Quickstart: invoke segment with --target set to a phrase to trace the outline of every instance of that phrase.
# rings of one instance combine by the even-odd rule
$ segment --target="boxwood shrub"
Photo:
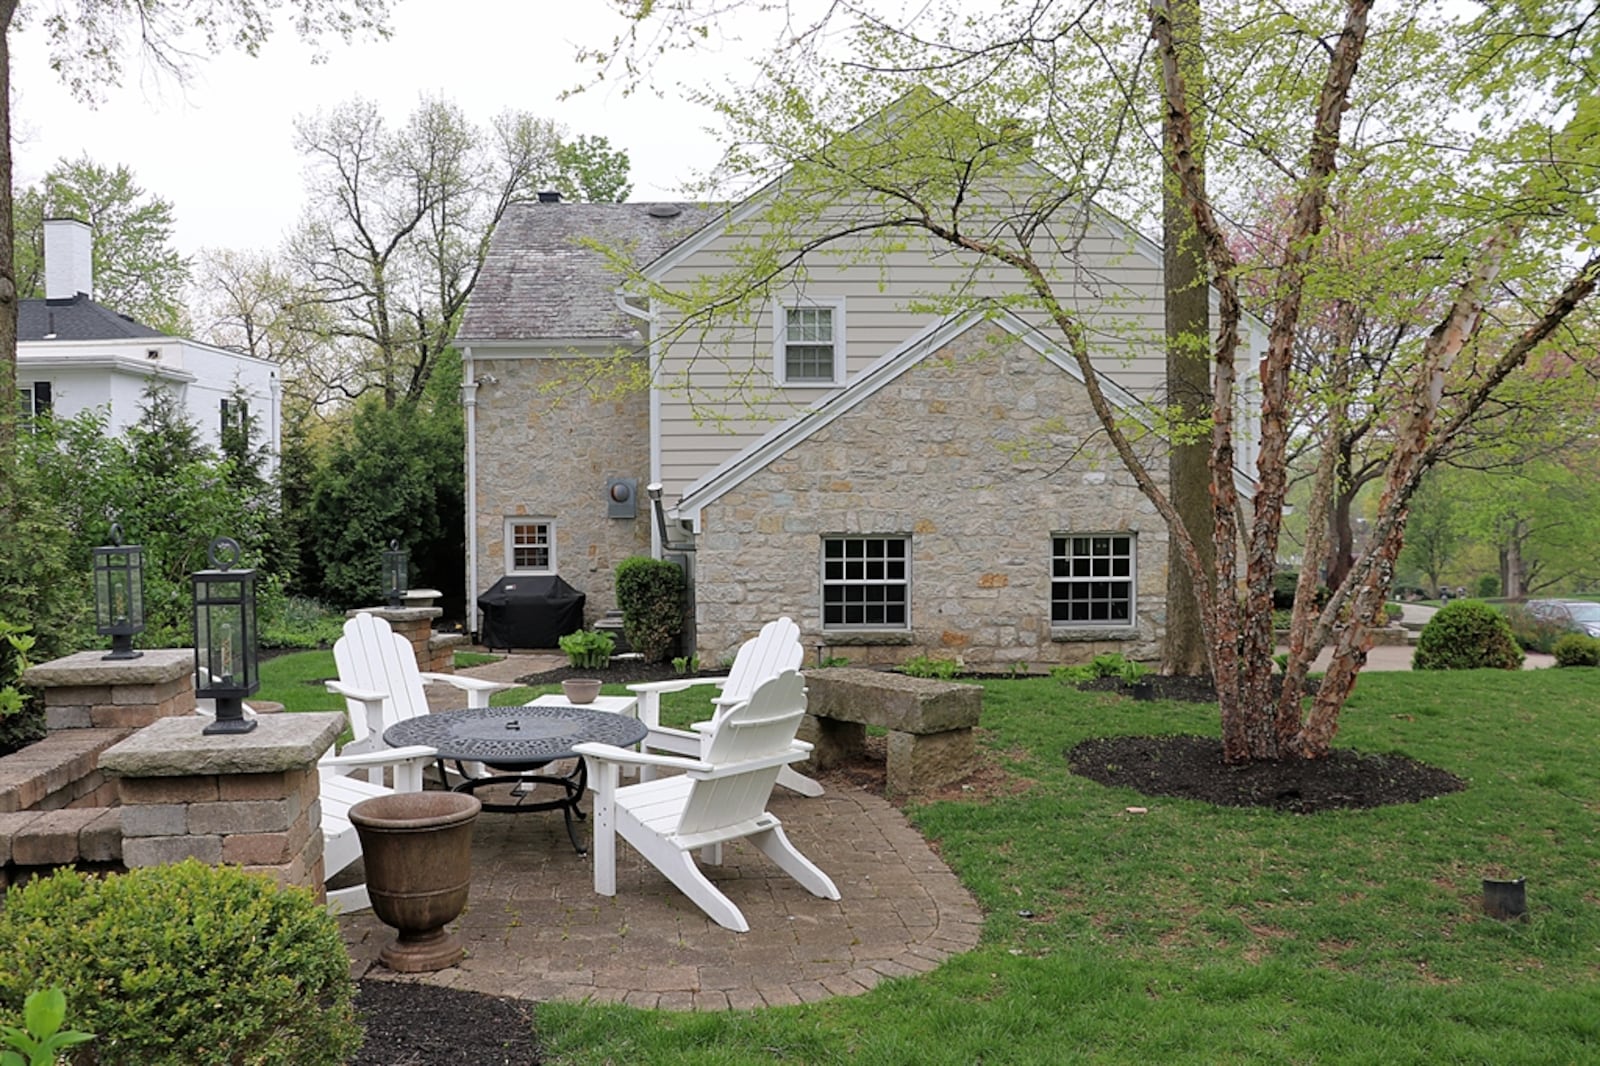
[[[1413,669],[1476,669],[1480,668],[1521,669],[1524,657],[1504,616],[1486,604],[1475,600],[1456,600],[1439,609],[1422,630],[1413,659]]]
[[[1590,667],[1600,666],[1600,639],[1580,633],[1568,633],[1554,643],[1553,652],[1558,666],[1565,667],[1585,666]]]
[[[354,1017],[350,964],[335,921],[304,888],[281,889],[267,876],[190,861],[175,865],[140,869],[102,879],[65,869],[9,891],[0,915],[0,1012],[18,1014],[30,990],[58,985],[72,1006],[74,1026],[97,1033],[96,1039],[74,1052],[76,1066],[192,1066],[207,1062],[244,1066],[334,1066],[347,1060],[361,1043],[362,1032]]]
[[[673,563],[644,556],[634,556],[621,560],[616,569],[616,592],[618,607],[622,610],[624,638],[648,663],[664,662],[672,652],[683,627],[686,581],[683,569]]]

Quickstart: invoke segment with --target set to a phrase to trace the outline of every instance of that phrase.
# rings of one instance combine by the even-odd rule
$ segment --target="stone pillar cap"
[[[202,731],[211,719],[199,715],[162,718],[101,753],[99,768],[115,776],[146,777],[203,776],[229,774],[270,773],[309,768],[331,747],[346,725],[345,714],[335,712],[270,714],[256,718],[257,728],[249,733],[205,735]]]
[[[163,684],[193,673],[195,665],[195,651],[189,648],[143,650],[140,658],[120,660],[106,660],[104,651],[85,651],[30,667],[21,676],[22,683],[30,687],[49,688],[82,686]]]

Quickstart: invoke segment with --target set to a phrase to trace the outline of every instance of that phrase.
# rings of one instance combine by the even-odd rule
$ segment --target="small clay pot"
[[[602,683],[599,679],[569,679],[562,682],[563,690],[565,697],[570,703],[577,705],[592,703],[597,697]]]

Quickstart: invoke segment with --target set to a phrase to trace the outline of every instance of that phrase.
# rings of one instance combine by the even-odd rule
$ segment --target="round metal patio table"
[[[505,812],[562,810],[568,835],[579,854],[587,852],[577,835],[575,821],[586,817],[578,806],[587,785],[586,762],[571,750],[576,743],[597,742],[632,748],[648,735],[647,727],[636,718],[574,706],[518,706],[442,711],[405,720],[384,731],[384,741],[394,748],[421,744],[436,749],[442,777],[446,760],[455,762],[463,780],[453,790],[468,793],[490,785],[537,786],[545,783],[561,790],[560,798],[533,802],[531,788],[516,792],[516,803],[483,802],[483,810]],[[574,758],[577,766],[567,775],[535,773],[552,761]],[[472,778],[463,771],[465,762],[481,762],[500,774]]]

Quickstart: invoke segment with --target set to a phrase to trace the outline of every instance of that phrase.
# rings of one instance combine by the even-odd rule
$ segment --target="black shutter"
[[[33,406],[35,415],[48,415],[52,410],[51,383],[47,381],[38,381],[33,383]]]

